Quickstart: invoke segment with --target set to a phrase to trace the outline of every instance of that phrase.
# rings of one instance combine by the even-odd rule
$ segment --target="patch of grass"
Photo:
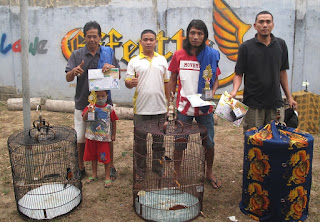
[[[129,166],[125,166],[125,168],[124,166],[120,172],[120,176],[123,177],[130,176],[131,177],[132,170],[131,169]]]
[[[9,193],[9,189],[5,189],[1,191],[1,195],[7,195]]]
[[[4,184],[9,185],[7,184],[11,184],[11,177],[7,176],[6,176],[2,177],[1,181],[2,180]]]
[[[4,111],[7,110],[7,106],[6,102],[2,101],[0,101],[0,111]]]

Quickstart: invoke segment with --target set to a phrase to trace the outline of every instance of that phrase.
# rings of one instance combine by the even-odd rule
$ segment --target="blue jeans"
[[[214,147],[214,124],[213,113],[207,114],[209,115],[195,116],[189,116],[181,114],[178,110],[177,114],[178,118],[180,121],[192,124],[194,117],[198,124],[204,125],[207,129],[208,132],[207,143],[205,148],[210,149]]]

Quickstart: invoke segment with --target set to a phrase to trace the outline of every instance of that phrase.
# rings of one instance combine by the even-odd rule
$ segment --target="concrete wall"
[[[219,89],[218,94],[232,89],[230,76],[234,70],[234,57],[225,55],[215,37],[213,23],[221,21],[221,18],[215,17],[213,11],[222,14],[227,12],[235,17],[229,17],[229,23],[237,24],[241,27],[247,27],[248,31],[238,36],[236,45],[254,36],[255,32],[253,25],[256,13],[263,10],[269,10],[274,16],[275,27],[273,33],[286,40],[289,50],[290,70],[288,70],[289,82],[291,91],[298,91],[304,89],[300,84],[307,79],[310,83],[308,90],[320,94],[320,77],[317,73],[320,67],[319,35],[320,25],[320,4],[318,0],[265,0],[261,1],[251,0],[173,0],[132,0],[128,1],[112,0],[107,1],[101,0],[55,1],[51,0],[33,1],[29,0],[29,39],[30,43],[29,52],[31,96],[72,100],[74,96],[76,82],[66,83],[64,72],[68,57],[73,49],[82,46],[82,28],[87,21],[96,20],[101,26],[104,38],[102,44],[111,46],[115,50],[116,56],[120,61],[122,72],[122,79],[124,79],[128,61],[139,52],[138,43],[141,31],[148,28],[155,30],[158,34],[158,42],[157,51],[166,56],[169,63],[173,52],[180,48],[187,26],[192,19],[202,19],[208,25],[210,44],[215,48],[220,50],[221,56],[220,68],[222,72],[219,78],[223,87]],[[0,86],[14,86],[20,93],[22,85],[19,42],[20,34],[19,1],[1,1],[0,2],[0,19],[2,23],[0,29]],[[113,98],[116,102],[127,103],[131,102],[134,90],[127,90],[121,80],[121,90],[113,90]],[[225,42],[224,47],[232,46],[232,42]]]

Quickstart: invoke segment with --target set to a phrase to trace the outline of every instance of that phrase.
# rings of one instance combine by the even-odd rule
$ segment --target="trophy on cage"
[[[174,99],[175,95],[174,92],[171,92],[169,101],[168,102],[167,112],[164,124],[163,125],[163,132],[166,133],[164,134],[173,132],[177,129],[177,125],[178,123],[183,130],[183,123],[179,120],[177,119],[176,110],[174,106]],[[158,127],[160,126],[160,122],[159,121]]]
[[[209,64],[203,72],[203,77],[205,80],[205,86],[202,91],[202,95],[201,98],[206,101],[213,100],[213,96],[212,89],[210,87],[210,79],[212,78],[213,72],[212,74],[211,64]]]
[[[55,137],[55,133],[52,126],[50,126],[49,122],[44,119],[41,114],[41,105],[37,105],[37,107],[36,111],[39,111],[39,119],[33,121],[33,128],[30,129],[28,134],[30,138],[34,138],[37,142],[39,142],[43,140],[53,139]]]
[[[95,92],[96,91],[92,91],[88,98],[88,102],[91,104],[88,106],[94,108],[95,104],[97,100],[97,96]],[[95,111],[93,110],[94,111],[90,111],[89,110],[88,115],[87,121],[95,121]]]

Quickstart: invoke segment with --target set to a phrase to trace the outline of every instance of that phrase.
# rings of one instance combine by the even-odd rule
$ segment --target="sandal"
[[[111,180],[115,180],[117,177],[117,172],[115,168],[116,167],[111,167],[110,170],[110,176]]]
[[[98,178],[96,177],[89,177],[87,181],[86,179],[86,184],[90,184],[90,183],[98,180]]]
[[[219,189],[221,187],[221,183],[218,179],[214,180],[207,178],[206,177],[206,181],[210,184],[208,185],[212,185],[210,186],[215,189]]]
[[[109,180],[105,180],[105,182],[104,187],[106,188],[110,188],[112,185],[112,180],[111,179]]]

